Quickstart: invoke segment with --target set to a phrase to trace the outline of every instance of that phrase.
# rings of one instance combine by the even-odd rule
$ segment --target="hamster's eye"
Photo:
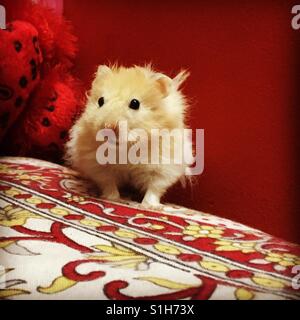
[[[132,99],[129,105],[129,108],[136,110],[139,109],[140,105],[140,103],[137,99],[133,99],[133,101]]]
[[[100,97],[102,98],[99,98],[98,103],[99,107],[102,107],[104,104],[104,97]]]

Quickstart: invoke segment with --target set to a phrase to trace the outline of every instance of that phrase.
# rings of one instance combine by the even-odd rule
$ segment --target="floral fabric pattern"
[[[0,298],[9,299],[200,299],[300,299],[300,290],[295,285],[295,274],[292,269],[300,263],[300,247],[238,223],[223,218],[173,205],[164,205],[160,211],[144,210],[136,202],[120,203],[99,199],[95,187],[83,179],[71,169],[43,161],[32,159],[2,157],[0,161]]]

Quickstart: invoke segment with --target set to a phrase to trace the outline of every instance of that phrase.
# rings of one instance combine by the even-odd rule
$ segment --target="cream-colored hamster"
[[[176,77],[172,79],[165,75],[154,71],[150,66],[142,67],[136,66],[128,68],[122,67],[100,65],[97,71],[89,93],[85,110],[71,130],[70,139],[66,146],[66,159],[72,167],[96,183],[101,191],[103,198],[117,201],[120,197],[119,191],[121,187],[128,184],[132,186],[143,194],[142,206],[149,207],[158,207],[162,196],[170,186],[185,176],[186,164],[161,164],[147,164],[141,163],[135,164],[129,163],[125,164],[115,163],[99,164],[96,158],[97,149],[102,142],[96,141],[97,132],[101,129],[112,128],[118,133],[116,128],[121,121],[127,121],[128,130],[137,129],[143,129],[151,140],[151,129],[183,129],[185,125],[186,100],[180,90],[180,86],[184,82],[188,75],[185,71],[180,72]],[[171,158],[175,151],[171,144],[170,149]],[[132,145],[133,141],[127,143]],[[162,151],[160,147],[160,158]]]

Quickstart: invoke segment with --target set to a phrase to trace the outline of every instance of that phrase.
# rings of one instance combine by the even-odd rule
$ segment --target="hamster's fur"
[[[100,165],[96,159],[96,151],[100,144],[96,140],[96,135],[99,130],[105,128],[115,128],[120,120],[126,120],[128,124],[128,130],[141,128],[150,133],[152,128],[161,129],[165,128],[171,130],[176,128],[183,129],[185,125],[185,114],[187,106],[186,100],[180,90],[181,85],[189,75],[184,70],[172,79],[163,74],[153,71],[150,66],[143,67],[135,66],[129,68],[103,65],[98,67],[91,89],[88,94],[88,98],[85,110],[70,131],[70,139],[66,145],[66,161],[83,175],[94,181],[102,192],[102,197],[113,200],[120,199],[119,191],[122,186],[128,184],[141,191],[144,196],[141,206],[150,207],[158,207],[162,196],[168,188],[184,176],[186,164],[112,164]],[[132,98],[141,102],[138,111],[128,107]],[[99,100],[102,96],[104,101],[103,106],[99,107]]]

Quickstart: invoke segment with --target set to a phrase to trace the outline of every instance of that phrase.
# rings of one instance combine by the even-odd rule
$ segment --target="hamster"
[[[70,131],[70,138],[66,145],[66,161],[84,176],[94,181],[102,193],[103,198],[120,202],[120,188],[125,185],[130,185],[143,194],[142,206],[149,208],[160,208],[160,200],[168,188],[184,177],[187,166],[185,163],[178,164],[172,163],[165,164],[161,163],[139,163],[135,164],[129,163],[124,164],[118,163],[99,164],[96,158],[97,150],[102,143],[96,140],[97,132],[102,129],[110,128],[116,131],[116,149],[118,149],[118,134],[117,125],[122,121],[126,121],[129,130],[136,129],[143,129],[151,140],[151,129],[185,129],[185,116],[187,108],[187,100],[179,89],[189,75],[186,71],[182,71],[173,79],[161,73],[154,71],[151,66],[140,66],[127,67],[99,65],[91,88],[87,95],[87,101],[85,109]],[[192,157],[192,151],[189,147],[183,152],[191,154],[187,156]],[[174,147],[170,146],[170,157],[174,156]],[[162,149],[160,144],[159,159],[162,159]],[[135,144],[128,141],[128,145]]]

